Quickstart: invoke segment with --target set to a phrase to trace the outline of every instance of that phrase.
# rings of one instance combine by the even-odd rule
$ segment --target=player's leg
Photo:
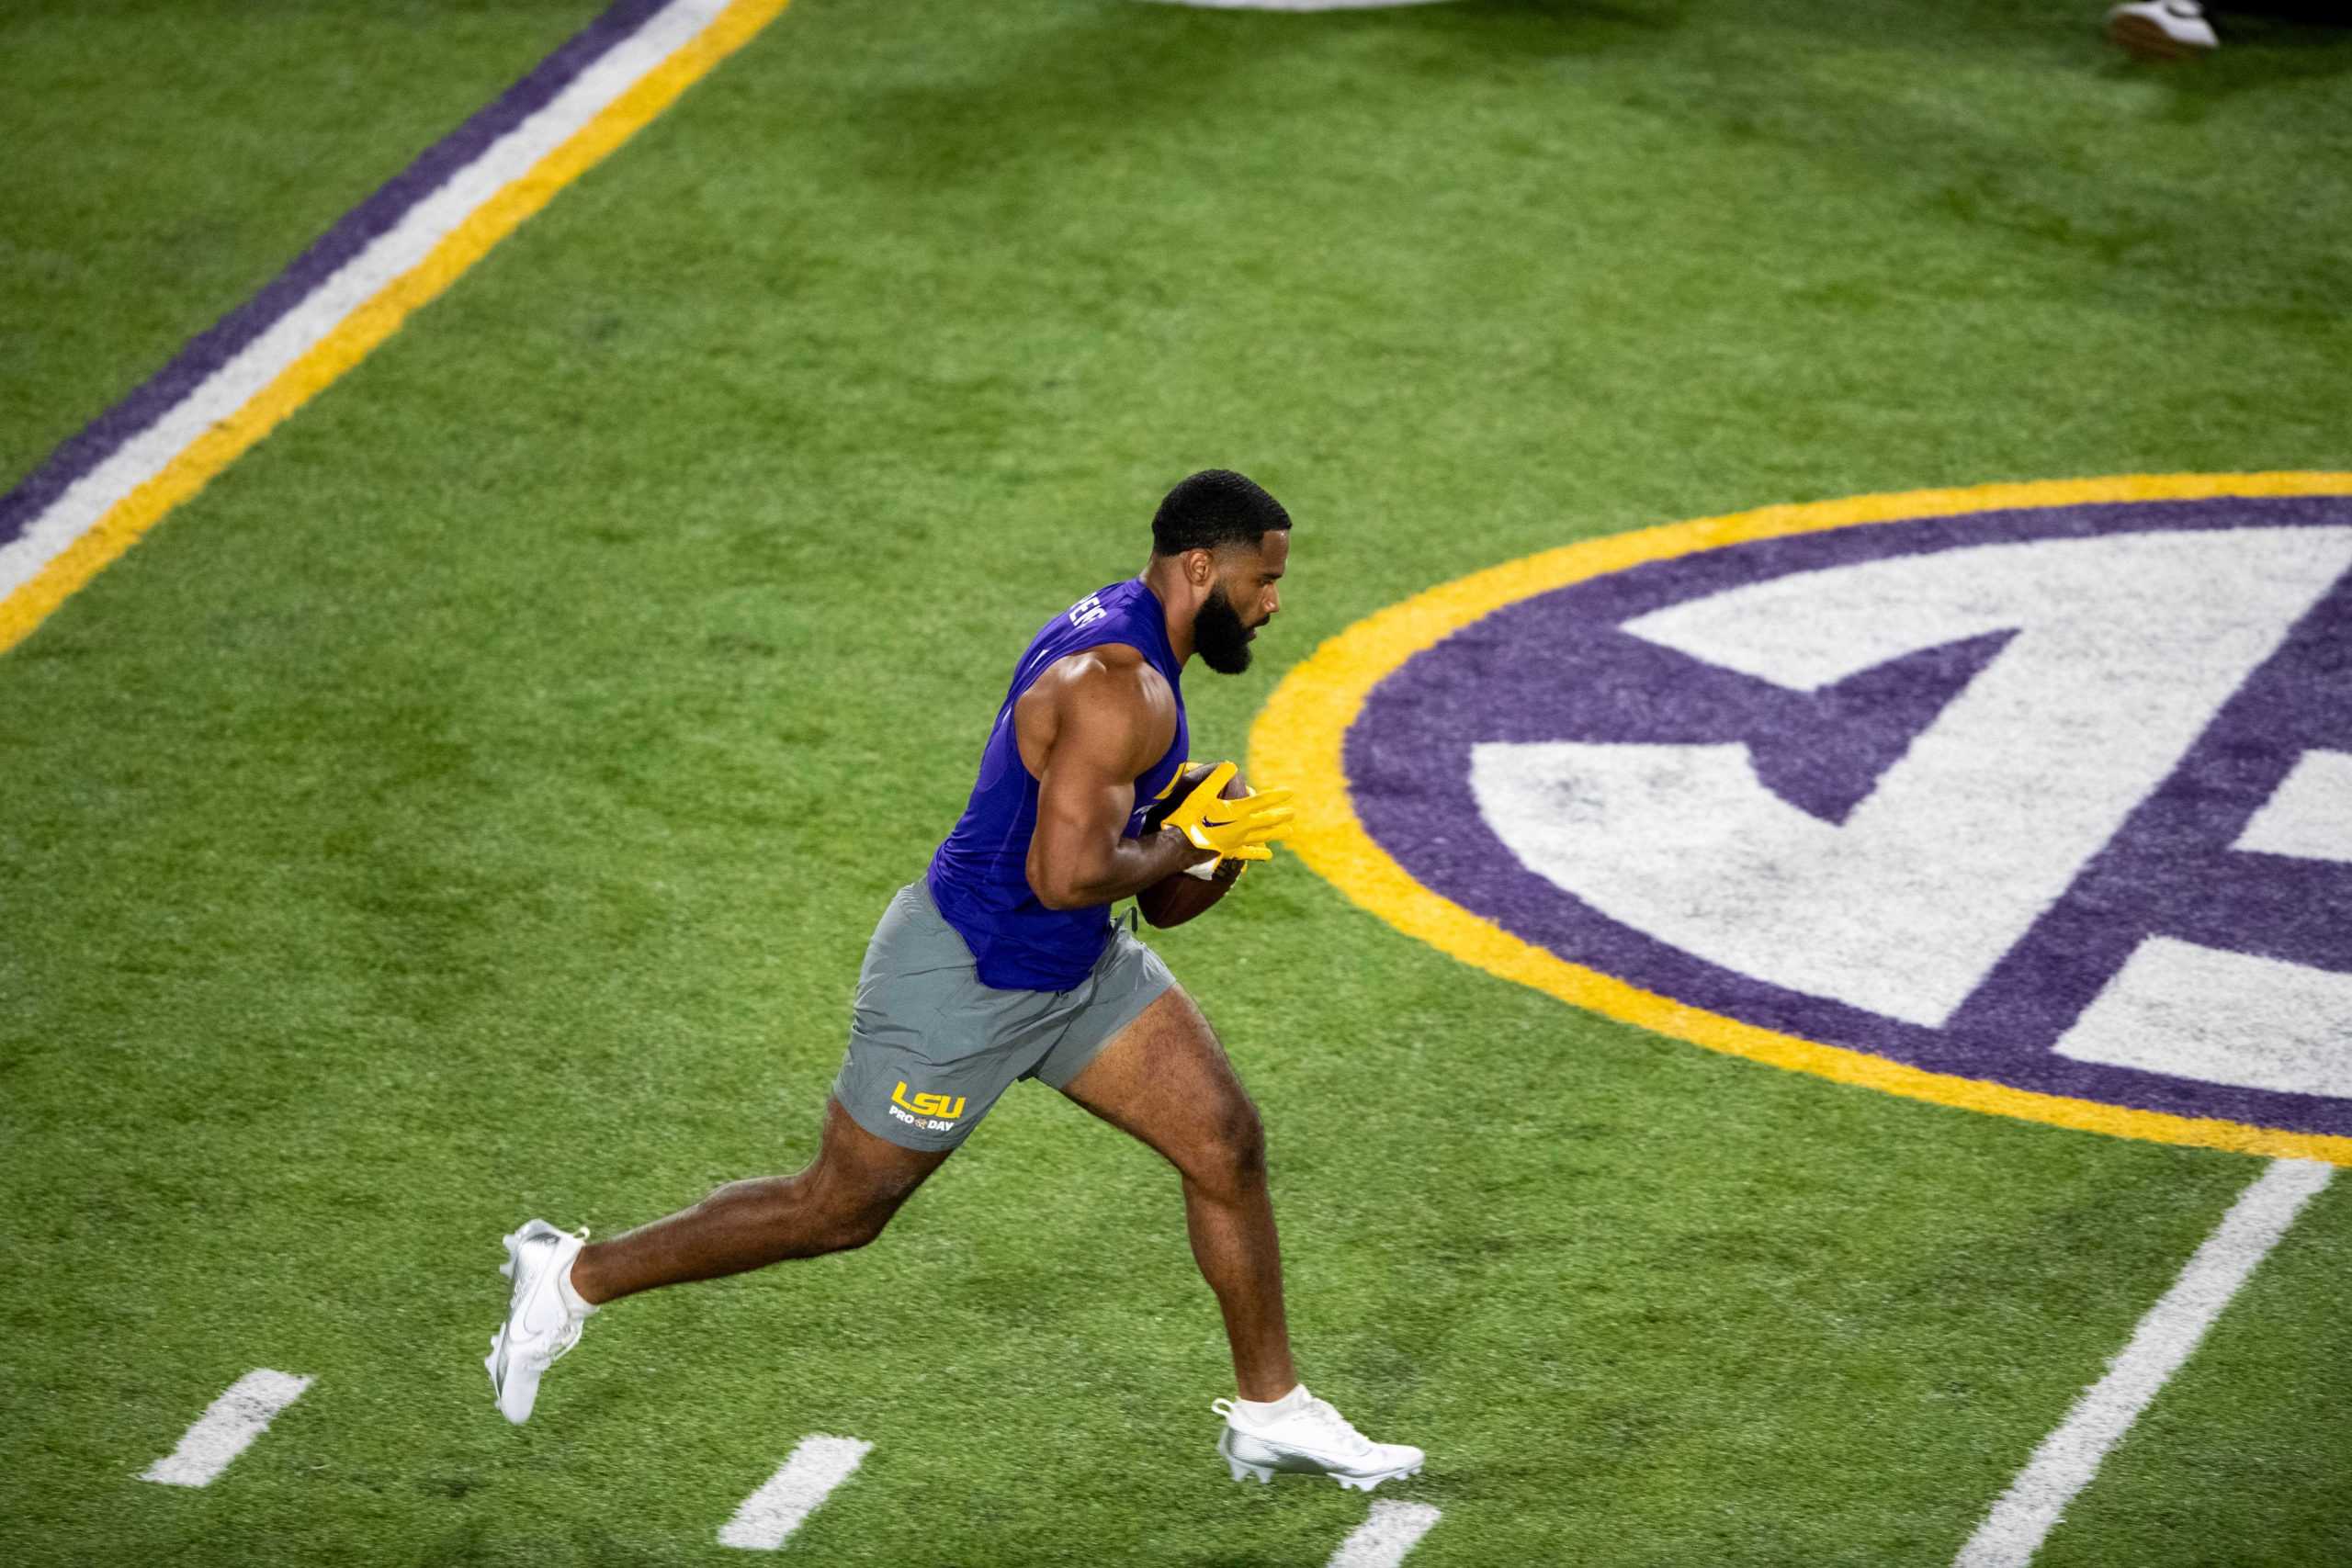
[[[501,1410],[514,1423],[528,1419],[544,1371],[576,1343],[587,1316],[602,1303],[657,1286],[737,1273],[775,1262],[865,1245],[987,1111],[1018,1070],[994,1041],[1002,1007],[972,976],[969,957],[916,884],[899,892],[878,923],[862,968],[847,1051],[833,1089],[816,1160],[798,1175],[733,1182],[690,1209],[594,1247],[534,1219],[505,1238],[510,1291],[507,1313],[485,1362]],[[942,1048],[955,1041],[967,1045],[967,1055]]]
[[[729,1182],[690,1209],[582,1250],[570,1278],[581,1299],[592,1305],[655,1287],[739,1273],[779,1261],[861,1247],[877,1235],[899,1207],[968,1133],[1012,1080],[1011,1066],[987,1049],[1001,1021],[985,1011],[992,995],[976,980],[963,941],[937,914],[921,883],[899,889],[877,924],[861,968],[847,1051],[830,1099],[818,1157],[798,1175]]]
[[[1197,1265],[1218,1301],[1227,1332],[1240,1396],[1250,1401],[1277,1401],[1297,1384],[1285,1324],[1279,1243],[1266,1179],[1264,1137],[1259,1115],[1205,1019],[1182,987],[1171,985],[1108,1043],[1061,1090],[1090,1111],[1143,1141],[1173,1165],[1181,1177],[1188,1235]]]
[[[953,1151],[904,1148],[865,1131],[830,1098],[817,1158],[797,1175],[738,1180],[721,1187],[692,1207],[607,1240],[584,1246],[572,1265],[570,1284],[582,1300],[593,1306],[658,1286],[728,1276],[783,1261],[862,1247],[876,1237],[903,1201]]]
[[[1240,1398],[1215,1403],[1227,1423],[1216,1446],[1235,1477],[1270,1482],[1277,1472],[1324,1475],[1362,1491],[1419,1471],[1425,1455],[1413,1446],[1372,1442],[1296,1380],[1285,1325],[1280,1253],[1267,1182],[1264,1139],[1257,1111],[1204,1015],[1149,951],[1121,931],[1099,967],[1090,1010],[1111,1032],[1106,1039],[1079,1022],[1066,1046],[1042,1066],[1037,1075],[1098,1116],[1134,1135],[1168,1159],[1180,1173],[1193,1252],[1224,1314]]]
[[[501,1412],[518,1425],[531,1416],[540,1378],[578,1341],[586,1319],[603,1302],[657,1286],[741,1272],[777,1261],[862,1246],[878,1234],[899,1205],[950,1151],[901,1148],[865,1131],[831,1100],[817,1158],[799,1175],[732,1182],[694,1207],[594,1247],[536,1219],[504,1238],[509,1259],[501,1269],[512,1280],[506,1320],[492,1336],[486,1366]]]

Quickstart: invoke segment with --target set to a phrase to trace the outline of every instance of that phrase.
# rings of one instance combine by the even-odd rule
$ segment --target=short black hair
[[[1221,468],[1197,472],[1181,481],[1164,497],[1152,524],[1155,556],[1167,557],[1199,548],[1214,548],[1231,544],[1257,545],[1267,531],[1288,530],[1293,524],[1283,506],[1261,487],[1238,472]]]

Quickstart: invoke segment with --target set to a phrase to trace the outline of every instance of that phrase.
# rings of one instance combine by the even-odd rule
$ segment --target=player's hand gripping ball
[[[1270,842],[1289,833],[1295,813],[1289,807],[1290,791],[1255,792],[1243,787],[1238,795],[1229,785],[1238,784],[1238,765],[1228,761],[1216,764],[1162,819],[1163,827],[1182,832],[1193,845],[1226,858],[1248,861],[1272,859]]]
[[[1219,901],[1240,876],[1250,858],[1272,858],[1262,842],[1253,845],[1258,853],[1246,858],[1232,854],[1170,874],[1137,894],[1136,902],[1144,919],[1156,928],[1173,927],[1194,918]],[[1154,806],[1145,819],[1145,832],[1158,831],[1204,786],[1220,768],[1209,763],[1189,763],[1180,773],[1165,798]],[[1216,800],[1238,801],[1253,798],[1237,767],[1216,794]],[[1285,809],[1278,814],[1286,820],[1289,815]],[[1283,830],[1278,822],[1273,831]]]

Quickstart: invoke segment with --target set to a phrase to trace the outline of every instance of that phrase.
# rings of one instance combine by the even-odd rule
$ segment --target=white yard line
[[[1397,1568],[1408,1552],[1441,1518],[1441,1510],[1430,1505],[1392,1501],[1374,1502],[1369,1517],[1345,1539],[1328,1562],[1327,1568]]]
[[[263,1368],[244,1375],[214,1401],[184,1436],[174,1452],[142,1472],[141,1479],[165,1484],[194,1487],[208,1486],[267,1428],[276,1416],[300,1396],[313,1380]]]
[[[2188,1358],[2219,1315],[2288,1229],[2309,1200],[2327,1185],[2336,1168],[2318,1161],[2277,1159],[2245,1190],[2185,1267],[2176,1282],[2147,1314],[2103,1378],[2082,1395],[2058,1427],[2046,1438],[1955,1559],[1955,1568],[2022,1568],[2153,1398]]]
[[[874,1445],[859,1439],[815,1434],[804,1438],[773,1476],[745,1500],[717,1536],[720,1545],[755,1551],[776,1551],[843,1481],[849,1479]]]

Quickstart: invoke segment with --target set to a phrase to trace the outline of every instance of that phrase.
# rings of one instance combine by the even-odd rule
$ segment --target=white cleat
[[[575,1311],[560,1284],[588,1236],[585,1228],[576,1235],[566,1235],[536,1218],[503,1239],[509,1256],[500,1271],[514,1281],[507,1317],[491,1341],[491,1353],[485,1362],[500,1410],[511,1423],[523,1424],[532,1413],[539,1381],[547,1369],[578,1342],[589,1308]]]
[[[2197,0],[2137,0],[2114,6],[2106,15],[2106,32],[2110,40],[2143,59],[2173,60],[2211,53],[2218,47],[2218,38]]]
[[[1267,1420],[1245,1415],[1231,1401],[1216,1400],[1211,1407],[1227,1418],[1216,1446],[1236,1482],[1250,1478],[1270,1484],[1276,1472],[1329,1476],[1343,1486],[1369,1493],[1383,1481],[1418,1474],[1426,1460],[1422,1450],[1407,1445],[1374,1443],[1364,1438],[1329,1404],[1310,1395],[1301,1387],[1295,1407]]]

